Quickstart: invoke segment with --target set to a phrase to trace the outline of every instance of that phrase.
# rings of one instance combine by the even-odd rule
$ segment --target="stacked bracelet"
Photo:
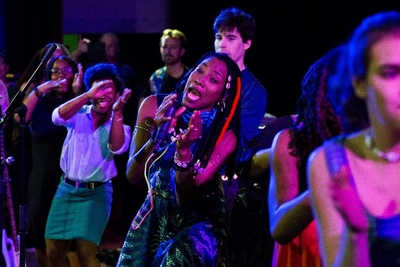
[[[191,159],[188,161],[182,161],[178,159],[178,154],[179,153],[175,152],[174,157],[174,163],[173,167],[176,171],[185,172],[191,169],[192,167],[193,154],[191,152]]]
[[[42,94],[38,91],[38,87],[36,87],[34,88],[34,92],[36,96],[36,97],[40,99],[42,96]]]

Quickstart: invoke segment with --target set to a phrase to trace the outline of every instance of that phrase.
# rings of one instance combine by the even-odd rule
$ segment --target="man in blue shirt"
[[[247,68],[244,63],[246,51],[251,47],[253,36],[254,38],[256,24],[254,19],[251,15],[246,13],[242,10],[235,8],[230,8],[222,11],[216,19],[213,26],[215,35],[214,47],[216,52],[228,54],[238,65],[242,75],[241,115],[241,149],[246,148],[250,140],[258,134],[258,128],[266,111],[267,101],[267,91],[264,87]]]

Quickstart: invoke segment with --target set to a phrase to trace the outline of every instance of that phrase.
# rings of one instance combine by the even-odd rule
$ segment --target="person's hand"
[[[130,90],[132,89],[125,88],[123,92],[122,96],[118,97],[118,98],[114,104],[113,107],[113,111],[122,111],[123,108],[128,100],[131,96],[132,91]]]
[[[178,108],[178,109],[172,118],[170,117],[165,117],[165,114],[170,107],[172,106],[174,101],[176,100],[177,96],[176,94],[171,94],[167,96],[166,96],[161,104],[157,109],[154,119],[154,123],[157,128],[163,123],[167,121],[172,120],[171,123],[171,127],[175,127],[177,120],[181,114],[185,111],[186,108],[182,106],[182,107]]]
[[[342,166],[340,170],[333,176],[330,187],[331,195],[338,210],[343,217],[346,223],[352,231],[359,233],[366,232],[368,229],[368,220],[365,213],[364,214],[364,209],[360,199],[359,198],[354,186],[350,183],[350,172],[347,166]]]
[[[43,95],[49,93],[54,90],[58,89],[59,87],[66,86],[67,80],[68,79],[63,79],[59,80],[50,80],[43,83],[37,87],[37,90],[40,95]]]
[[[91,41],[91,40],[86,38],[82,38],[82,37],[80,34],[79,37],[77,48],[78,53],[80,53],[80,54],[88,52],[88,45]]]
[[[200,138],[202,137],[202,127],[201,112],[199,111],[194,111],[190,119],[189,125],[187,130],[183,133],[177,142],[177,148],[182,149],[186,149],[190,148],[190,146]]]
[[[83,68],[81,63],[78,63],[78,74],[77,72],[74,76],[74,80],[72,86],[74,95],[76,96],[81,94],[83,91],[83,77],[84,73]]]
[[[114,90],[110,87],[114,86],[113,83],[114,82],[110,79],[106,79],[108,80],[102,80],[95,82],[86,94],[89,99],[95,99],[100,98],[109,90]]]

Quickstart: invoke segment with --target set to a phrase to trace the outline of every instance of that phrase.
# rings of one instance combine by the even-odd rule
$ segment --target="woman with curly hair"
[[[271,170],[268,200],[271,236],[276,241],[274,251],[272,266],[302,266],[306,267],[321,266],[318,249],[317,234],[310,205],[309,192],[306,182],[306,164],[309,154],[325,140],[342,133],[342,126],[329,101],[328,92],[335,89],[330,82],[336,71],[337,63],[343,47],[339,46],[326,54],[311,66],[303,79],[302,86],[303,91],[298,101],[297,115],[293,117],[294,123],[292,127],[280,131],[275,137],[271,149]]]

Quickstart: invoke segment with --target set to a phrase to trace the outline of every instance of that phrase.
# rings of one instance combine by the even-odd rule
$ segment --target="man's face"
[[[231,31],[221,31],[216,34],[215,37],[214,47],[216,52],[221,53],[225,53],[233,60],[238,64],[240,70],[244,70],[244,61],[245,51],[249,48],[251,44],[251,40],[244,42],[236,27]]]
[[[181,46],[179,38],[166,37],[161,40],[160,52],[161,54],[162,59],[165,65],[173,65],[180,62],[182,57],[185,52],[185,49],[181,48]]]

